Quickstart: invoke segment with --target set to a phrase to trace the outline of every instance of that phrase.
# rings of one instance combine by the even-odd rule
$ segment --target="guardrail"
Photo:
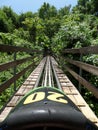
[[[83,48],[77,49],[66,49],[62,52],[64,53],[68,53],[75,54],[79,53],[80,54],[98,54],[98,45],[94,46],[84,47]]]
[[[68,54],[72,55],[75,54],[80,54],[80,61],[75,60],[67,58],[66,59],[64,55],[64,58],[66,62],[76,66],[80,68],[79,73],[78,75],[74,70],[73,70],[66,65],[63,67],[66,67],[66,69],[75,79],[79,81],[79,84],[83,85],[85,87],[94,94],[95,97],[98,98],[98,88],[97,88],[93,85],[87,81],[87,80],[82,77],[82,70],[84,70],[94,75],[98,76],[98,67],[96,66],[91,65],[83,62],[81,60],[83,56],[83,54],[87,55],[88,54],[98,54],[98,45],[95,46],[85,47],[78,49],[66,49],[63,51],[63,55]]]
[[[25,74],[25,72],[31,69],[35,62],[33,59],[36,57],[38,57],[39,51],[41,54],[41,51],[29,49],[27,48],[14,46],[4,45],[0,45],[0,52],[5,52],[9,53],[9,52],[14,54],[14,56],[13,61],[7,63],[1,64],[0,65],[0,72],[5,71],[11,68],[15,69],[14,70],[13,75],[14,73],[13,77],[12,77],[6,81],[4,83],[0,84],[0,93],[1,93],[6,89],[9,87],[10,87],[10,85],[14,83],[14,88],[15,92],[17,90],[16,86],[16,82],[19,78]],[[32,60],[32,63],[25,68],[19,72],[17,74],[16,70],[18,65],[22,65],[22,64],[27,62],[29,61]],[[17,52],[25,52],[29,54],[31,55],[27,57],[22,59],[17,59]],[[39,58],[41,56],[40,54]]]

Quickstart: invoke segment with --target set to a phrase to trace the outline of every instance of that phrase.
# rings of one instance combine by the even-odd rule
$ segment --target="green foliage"
[[[80,19],[84,19],[82,15],[83,14],[73,14],[63,17],[62,24],[62,25],[60,29],[56,34],[53,39],[53,43],[56,43],[53,45],[57,47],[53,48],[53,49],[60,50],[67,48],[75,48],[73,47],[77,48],[90,45],[91,44],[92,34],[93,30],[91,30],[89,24],[85,21],[84,21]]]
[[[12,25],[12,21],[10,19],[8,20],[7,16],[6,15],[0,8],[0,31],[2,31],[2,32],[8,32],[11,31],[11,25],[14,26]],[[11,25],[10,24],[11,24]]]
[[[58,12],[59,17],[61,17],[61,18],[66,15],[70,14],[71,5],[67,6],[65,6],[65,7],[60,9]]]
[[[55,7],[50,5],[49,3],[44,3],[40,9],[39,10],[39,17],[45,20],[46,19],[50,19],[52,17],[56,17],[57,13],[57,11]]]
[[[19,38],[29,41],[30,41],[30,36],[29,31],[26,31],[22,28],[18,28],[20,29],[15,29],[13,32],[16,37]]]
[[[79,11],[80,13],[87,14],[93,14],[97,16],[98,16],[98,8],[97,4],[98,6],[98,1],[96,0],[78,0],[78,4],[74,9]]]
[[[18,23],[18,15],[15,13],[13,11],[10,7],[2,7],[4,8],[0,9],[0,31],[3,32],[12,32],[15,27],[17,27]]]
[[[12,20],[13,25],[17,27],[18,21],[18,15],[14,12],[13,11],[11,8],[12,7],[8,7],[4,6],[2,10],[3,10],[3,11],[6,15],[8,18],[9,19],[10,18],[11,22]]]
[[[57,33],[60,27],[60,20],[57,18],[51,18],[51,19],[46,21],[45,24],[45,34],[50,38],[48,39],[52,39],[53,36],[55,36],[53,35]]]
[[[85,56],[83,57],[83,61],[88,62],[86,63],[92,64],[96,66],[98,66],[98,55],[96,54],[90,54],[92,55]]]

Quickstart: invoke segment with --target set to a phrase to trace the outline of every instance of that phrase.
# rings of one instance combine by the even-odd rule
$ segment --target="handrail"
[[[8,69],[14,67],[27,61],[28,60],[35,58],[34,57],[33,55],[32,57],[28,57],[23,59],[10,62],[9,62],[5,64],[1,64],[0,67],[0,72]]]
[[[16,68],[17,66],[22,64],[28,61],[31,61],[32,60],[37,56],[38,52],[42,52],[40,50],[36,50],[30,49],[23,47],[14,46],[4,45],[0,44],[0,52],[10,52],[14,53],[14,60],[10,62],[2,64],[0,64],[0,72],[7,70],[11,68],[12,68],[14,69],[14,73],[13,77],[9,79],[0,85],[0,93],[2,92],[9,87],[10,87],[10,86],[13,82],[15,86],[14,87],[16,91],[16,82],[23,74],[24,76],[24,74],[27,70],[31,69],[35,62],[33,60],[32,63],[22,70],[20,72],[16,73]],[[25,52],[29,54],[35,53],[34,54],[33,56],[28,56],[27,58],[19,59],[20,60],[16,59],[16,53],[18,52]]]
[[[66,70],[77,80],[79,81],[79,85],[81,84],[87,88],[87,89],[93,93],[96,98],[98,98],[98,88],[97,88],[82,77],[82,70],[84,70],[94,75],[98,76],[98,67],[93,65],[88,64],[81,61],[81,59],[84,53],[85,55],[88,54],[98,54],[98,45],[95,46],[83,47],[84,48],[76,49],[71,48],[73,49],[65,49],[63,52],[63,57],[65,61],[66,62],[67,62],[80,68],[79,73],[78,75],[74,70],[73,70],[66,66],[68,65],[65,65]],[[80,61],[74,60],[75,59],[70,59],[67,57],[66,59],[65,54],[72,54],[70,55],[76,54],[80,54]]]
[[[0,52],[26,52],[30,53],[35,52],[42,52],[40,50],[36,50],[30,49],[24,47],[20,47],[16,46],[6,45],[0,44]]]
[[[91,73],[95,75],[98,75],[98,67],[85,63],[79,61],[73,60],[66,58],[65,59],[66,61],[72,64],[78,66],[76,67],[80,67],[80,68],[85,70],[86,71]]]
[[[92,54],[90,53],[94,54],[98,54],[98,45],[94,46],[84,47],[83,48],[75,49],[71,48],[73,49],[66,49],[62,52],[64,53],[68,53],[77,54],[75,53],[84,54]]]
[[[82,77],[75,72],[71,69],[69,67],[65,66],[66,70],[71,73],[73,77],[77,80],[90,91],[93,93],[96,98],[98,98],[98,89],[90,83],[87,81]]]
[[[20,72],[11,78],[7,81],[5,82],[1,85],[0,86],[0,94],[2,92],[7,88],[18,79],[28,70],[31,68],[34,63],[31,64]]]

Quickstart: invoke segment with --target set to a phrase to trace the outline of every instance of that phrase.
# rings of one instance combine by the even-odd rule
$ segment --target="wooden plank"
[[[7,116],[13,108],[14,107],[6,107],[0,115],[0,122],[2,122]]]
[[[22,97],[23,96],[14,96],[11,100],[7,105],[7,107],[15,107],[18,102],[19,102]]]
[[[28,85],[30,81],[26,80],[25,81],[23,84],[24,85]]]
[[[35,81],[31,81],[29,84],[33,86],[35,85]]]
[[[34,79],[33,77],[32,82],[36,82],[37,79]]]
[[[30,93],[31,88],[26,88],[24,92],[23,93],[24,95],[28,93],[29,91]]]
[[[33,75],[33,78],[36,79],[38,78],[38,75]]]
[[[85,106],[86,105],[85,102],[80,94],[76,94],[78,95],[74,95],[74,97],[76,101],[76,105],[80,107],[81,106]]]
[[[59,81],[62,83],[69,83],[69,80],[67,79],[60,79]]]
[[[62,87],[63,90],[65,94],[71,94],[71,92],[69,88],[70,87]]]
[[[82,107],[79,107],[83,114],[90,120],[95,123],[98,123],[98,119],[93,112],[86,103],[86,106],[84,107],[80,106]]]
[[[24,93],[25,88],[21,87],[16,93],[15,96],[24,96],[23,91]]]
[[[66,87],[67,85],[67,83],[63,83],[65,82],[59,84],[61,84],[61,87]]]
[[[69,93],[67,96],[72,102],[76,104],[76,100],[73,95],[69,95]]]
[[[61,86],[64,87],[72,87],[72,83],[68,82],[70,83],[61,83]]]
[[[72,93],[77,93],[77,96],[79,94],[78,90],[73,86],[70,86],[69,88]]]

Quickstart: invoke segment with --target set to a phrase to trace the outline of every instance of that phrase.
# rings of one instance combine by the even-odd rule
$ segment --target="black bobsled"
[[[31,91],[25,96],[23,98],[19,103],[10,113],[6,119],[1,123],[0,130],[53,130],[51,129],[56,130],[98,130],[98,128],[84,116],[71,100],[62,92],[57,89],[50,87],[40,87]]]

